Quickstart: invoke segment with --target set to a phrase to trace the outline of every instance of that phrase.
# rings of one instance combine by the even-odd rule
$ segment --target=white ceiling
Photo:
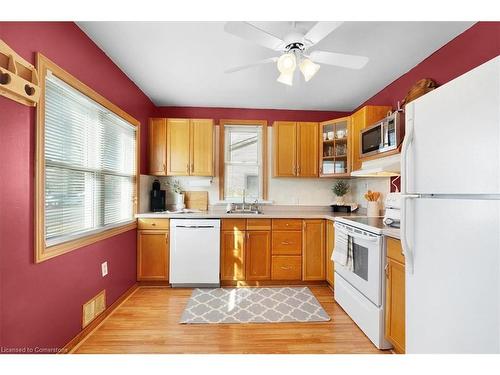
[[[224,73],[225,69],[270,57],[276,56],[276,52],[223,32],[224,22],[78,22],[79,27],[159,106],[187,106],[327,110],[352,110],[472,25],[472,22],[346,22],[314,47],[318,49],[368,56],[370,60],[363,70],[352,70],[324,65],[312,80],[306,83],[301,77],[296,77],[292,87],[275,82],[279,72],[273,63],[229,74]],[[281,38],[290,30],[292,22],[254,22],[257,26]],[[315,22],[298,22],[307,31]]]

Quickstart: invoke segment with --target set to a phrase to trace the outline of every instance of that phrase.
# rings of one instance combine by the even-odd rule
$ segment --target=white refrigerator
[[[406,259],[406,353],[500,353],[500,56],[489,61],[406,105],[406,133],[401,156],[402,205],[401,240]]]

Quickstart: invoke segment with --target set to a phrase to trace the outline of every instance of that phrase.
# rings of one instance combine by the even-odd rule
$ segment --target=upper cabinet
[[[165,176],[167,173],[167,163],[166,159],[167,153],[167,120],[163,118],[153,118],[149,120],[149,164],[150,174],[160,176]]]
[[[373,106],[369,105],[362,108],[350,116],[351,132],[351,171],[355,171],[361,169],[360,146],[360,131],[365,128],[386,117],[388,112],[392,110],[391,106]]]
[[[351,156],[351,144],[350,117],[345,117],[320,123],[319,141],[320,143],[319,151],[320,169],[319,173],[321,177],[344,177],[350,175]]]
[[[273,176],[278,177],[318,177],[318,138],[319,124],[315,122],[292,122],[276,121],[273,126]]]
[[[150,175],[177,176],[214,176],[214,124],[212,119],[150,119],[149,137]]]

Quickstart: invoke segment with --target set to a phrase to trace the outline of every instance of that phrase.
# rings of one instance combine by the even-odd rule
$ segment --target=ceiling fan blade
[[[247,22],[240,22],[233,21],[231,22],[226,22],[224,29],[227,32],[243,39],[249,40],[264,47],[277,51],[281,50],[281,46],[284,44],[283,40]]]
[[[313,45],[316,44],[327,36],[344,23],[339,21],[325,22],[319,21],[310,29],[304,37],[308,41]]]
[[[338,53],[317,50],[310,53],[310,57],[314,62],[331,65],[338,66],[351,69],[362,69],[366,65],[370,58],[363,56],[354,55]]]
[[[224,72],[226,73],[231,73],[250,68],[260,65],[269,63],[278,61],[278,57],[273,57],[271,58],[270,58],[262,60],[252,63],[235,67],[229,69]]]

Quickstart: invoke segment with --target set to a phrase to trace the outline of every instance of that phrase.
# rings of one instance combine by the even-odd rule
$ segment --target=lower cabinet
[[[236,228],[232,230],[223,230],[221,233],[221,280],[228,281],[240,281],[245,280],[246,276],[245,267],[245,239],[246,241],[245,231],[241,231]]]
[[[386,339],[394,345],[394,348],[397,353],[405,353],[405,262],[401,247],[400,241],[392,238],[387,238],[387,251],[386,280],[386,298],[385,313]]]
[[[247,280],[269,280],[271,277],[271,234],[270,230],[260,230],[250,231],[250,230],[246,232],[246,255],[245,259],[246,263],[245,270]]]
[[[302,268],[302,279],[306,281],[325,280],[325,221],[320,219],[303,220],[303,237],[302,241],[303,245]]]
[[[137,280],[142,281],[168,281],[169,259],[169,234],[168,230],[138,230],[137,239]]]
[[[334,222],[327,219],[326,224],[326,242],[325,247],[326,257],[325,261],[326,265],[326,280],[329,285],[333,287],[334,279],[334,263],[331,259],[333,253],[335,237],[334,228]]]

